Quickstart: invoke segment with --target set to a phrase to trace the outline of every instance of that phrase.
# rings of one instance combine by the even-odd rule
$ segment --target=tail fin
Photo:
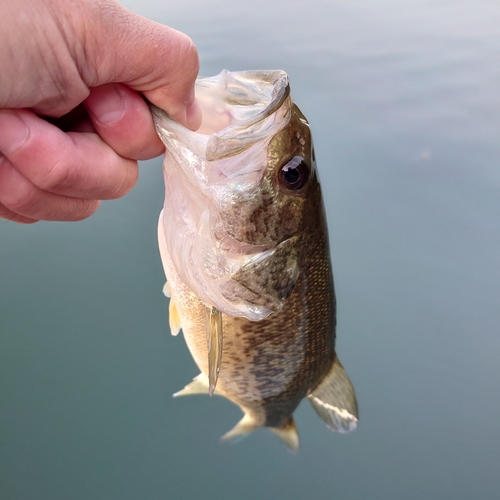
[[[352,431],[357,427],[358,419],[358,409],[354,389],[338,358],[336,358],[330,370],[315,388],[308,396],[309,401],[317,413],[331,430],[341,433],[346,433]]]

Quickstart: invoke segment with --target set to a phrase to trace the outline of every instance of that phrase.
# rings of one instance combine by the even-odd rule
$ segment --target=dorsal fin
[[[245,413],[242,419],[229,431],[221,437],[221,440],[226,441],[230,441],[235,442],[241,440],[258,427],[259,427],[251,416]]]
[[[356,428],[358,421],[358,412],[357,403],[353,387],[340,361],[336,358],[330,370],[320,382],[308,396],[309,401],[317,413],[331,430],[342,433],[350,432]]]
[[[209,389],[209,385],[208,378],[202,373],[194,378],[192,382],[191,382],[179,391],[173,394],[173,397],[177,397],[189,395],[202,394],[208,394]],[[217,391],[214,392],[217,394]]]
[[[290,417],[286,424],[280,427],[270,427],[269,430],[279,436],[285,444],[287,448],[291,453],[296,454],[298,450],[300,442],[294,419]]]

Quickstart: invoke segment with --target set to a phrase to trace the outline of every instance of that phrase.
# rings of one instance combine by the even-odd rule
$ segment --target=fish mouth
[[[215,77],[197,79],[196,95],[202,109],[202,126],[198,132],[194,132],[173,121],[166,113],[154,105],[150,105],[156,130],[166,148],[164,171],[166,190],[163,219],[165,246],[177,273],[184,282],[201,301],[231,316],[241,316],[256,322],[281,309],[298,276],[298,266],[286,253],[296,254],[294,238],[269,244],[258,245],[238,240],[228,234],[221,221],[224,211],[231,208],[232,200],[247,196],[257,190],[267,167],[267,146],[271,138],[287,125],[293,113],[288,77],[284,71],[277,71],[223,72]],[[286,273],[280,278],[279,271]]]
[[[281,129],[290,118],[291,101],[288,75],[283,70],[232,72],[223,70],[218,76],[206,78],[198,78],[195,87],[196,97],[202,111],[202,123],[198,131],[194,132],[171,119],[165,112],[153,104],[149,103],[156,129],[158,134],[171,153],[175,148],[172,139],[176,137],[184,144],[188,144],[200,153],[208,163],[233,157]],[[279,111],[283,116],[279,117],[275,116]],[[283,105],[288,98],[289,105]]]
[[[234,156],[246,149],[251,145],[262,140],[263,137],[269,135],[268,127],[265,123],[266,119],[278,111],[290,94],[290,88],[287,74],[282,70],[268,71],[238,72],[232,73],[224,70],[215,78],[219,89],[225,89],[220,93],[223,101],[228,104],[231,111],[232,123],[219,130],[213,130],[207,143],[206,156],[207,161],[213,161]],[[210,117],[213,112],[211,108],[204,106],[204,91],[212,92],[212,85],[208,84],[210,79],[199,79],[196,87],[197,95],[202,111],[202,116]],[[242,107],[248,110],[244,115],[234,112]]]

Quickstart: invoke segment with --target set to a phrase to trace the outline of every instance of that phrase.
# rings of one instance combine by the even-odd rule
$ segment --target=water
[[[297,458],[288,454],[275,436],[263,430],[234,446],[221,445],[217,439],[240,419],[240,411],[225,400],[200,396],[173,401],[170,396],[198,373],[182,339],[168,335],[167,304],[162,295],[163,276],[154,238],[163,194],[159,159],[142,164],[139,185],[123,200],[105,203],[96,215],[83,223],[42,223],[28,228],[0,222],[0,490],[5,500],[56,499],[294,499],[496,499],[500,485],[500,444],[498,382],[500,378],[500,249],[500,7],[496,1],[342,0],[212,2],[187,0],[179,4],[129,0],[125,3],[134,11],[189,33],[199,47],[203,76],[229,69],[282,68],[290,74],[293,95],[312,125],[327,208],[338,299],[338,352],[356,387],[362,420],[357,432],[343,437],[329,432],[306,403],[295,414],[303,445]]]

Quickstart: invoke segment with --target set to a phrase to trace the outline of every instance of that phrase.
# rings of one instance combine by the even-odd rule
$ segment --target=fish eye
[[[292,190],[300,190],[306,183],[309,178],[310,170],[303,157],[299,156],[296,156],[282,166],[279,172],[278,177],[280,184],[287,189]]]

